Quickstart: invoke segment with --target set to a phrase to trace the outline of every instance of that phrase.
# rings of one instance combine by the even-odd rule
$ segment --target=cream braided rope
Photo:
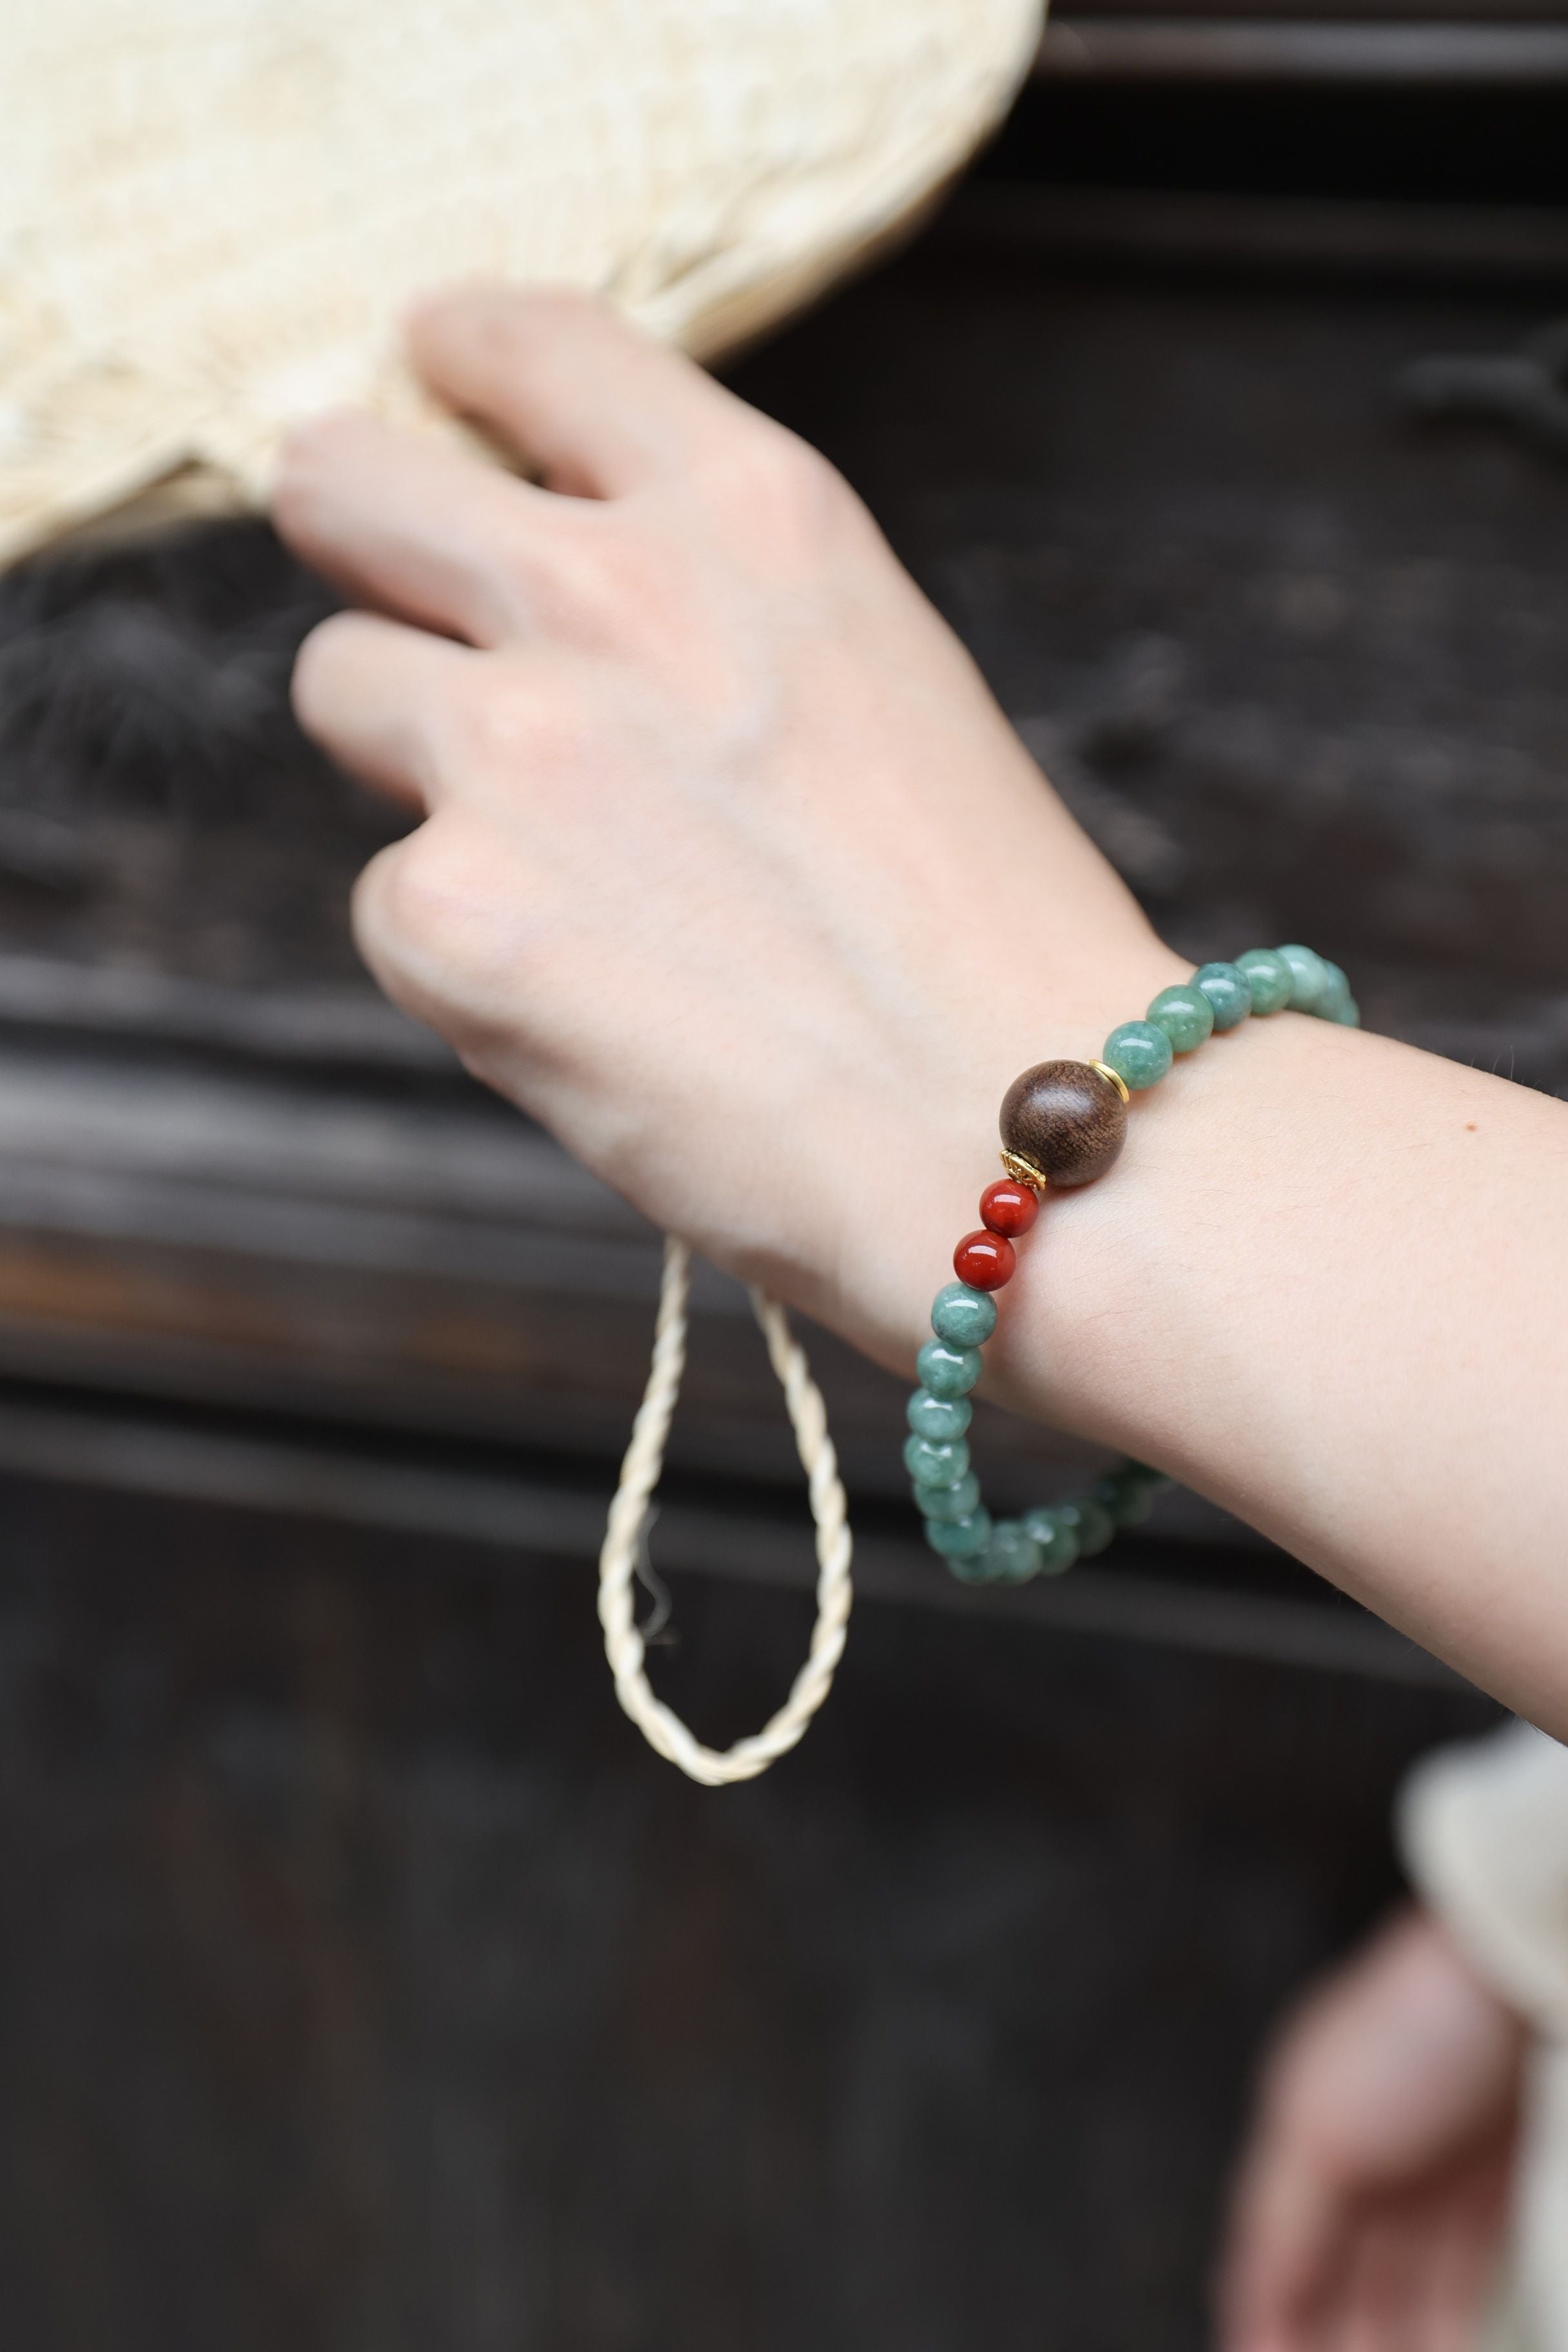
[[[844,1491],[821,1396],[781,1307],[754,1287],[750,1294],[787,1408],[807,1478],[818,1561],[817,1612],[807,1656],[785,1703],[761,1731],[721,1752],[705,1747],[653,1692],[645,1672],[645,1643],[634,1622],[633,1582],[650,1503],[658,1480],[686,1359],[690,1255],[686,1244],[667,1239],[652,1362],[610,1513],[600,1559],[598,1612],[619,1704],[658,1752],[703,1785],[721,1786],[755,1778],[796,1744],[828,1694],[846,1641],[852,1594],[852,1545]]]

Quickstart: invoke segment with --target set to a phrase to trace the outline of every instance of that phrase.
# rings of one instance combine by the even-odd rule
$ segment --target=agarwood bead
[[[1004,1099],[999,1125],[1005,1148],[1037,1169],[1054,1186],[1071,1187],[1091,1181],[1112,1164],[1126,1139],[1127,1108],[1114,1086],[1086,1064],[1058,1059],[1036,1066],[1015,1080]]]

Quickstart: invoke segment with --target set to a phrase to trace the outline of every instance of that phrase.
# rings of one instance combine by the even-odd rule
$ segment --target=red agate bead
[[[955,1248],[952,1264],[959,1279],[973,1288],[989,1291],[1001,1287],[1011,1278],[1016,1267],[1016,1251],[1007,1236],[984,1229],[967,1235]]]
[[[1010,1180],[1000,1180],[990,1184],[982,1194],[979,1205],[983,1224],[994,1234],[1013,1237],[1020,1236],[1030,1230],[1038,1213],[1038,1202],[1035,1192],[1027,1185]]]

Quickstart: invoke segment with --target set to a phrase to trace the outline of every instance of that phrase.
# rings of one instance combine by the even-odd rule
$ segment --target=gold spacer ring
[[[1001,1161],[1007,1175],[1015,1181],[1028,1186],[1037,1193],[1044,1193],[1047,1185],[1047,1178],[1032,1162],[1005,1148],[1000,1154]]]
[[[1130,1093],[1127,1084],[1119,1072],[1101,1060],[1093,1060],[1088,1066],[1108,1081],[1116,1089],[1124,1106],[1130,1102]]]

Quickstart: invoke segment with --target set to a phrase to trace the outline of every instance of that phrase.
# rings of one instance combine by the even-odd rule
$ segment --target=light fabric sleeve
[[[1417,1889],[1446,1922],[1479,1972],[1548,2040],[1568,2044],[1568,1749],[1526,1724],[1517,1723],[1485,1739],[1440,1750],[1415,1769],[1400,1793],[1397,1820],[1404,1858]]]
[[[1517,1724],[1483,1740],[1438,1751],[1415,1769],[1401,1792],[1396,1819],[1405,1862],[1417,1891],[1444,1920],[1477,1969],[1535,2029],[1540,2038],[1531,2063],[1510,2243],[1497,2303],[1474,2352],[1564,2352],[1568,2345],[1568,1749],[1526,1725]]]

